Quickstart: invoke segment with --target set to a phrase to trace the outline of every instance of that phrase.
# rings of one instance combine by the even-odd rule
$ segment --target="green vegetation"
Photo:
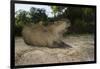
[[[53,12],[51,13],[55,16],[53,17],[48,17],[45,10],[43,9],[31,7],[30,10],[31,11],[20,10],[16,11],[15,14],[15,34],[18,36],[22,35],[21,34],[22,29],[25,24],[33,23],[35,24],[40,22],[38,21],[43,21],[44,23],[42,24],[47,25],[49,24],[47,23],[51,23],[50,22],[64,18],[65,19],[69,19],[71,23],[71,26],[69,28],[67,33],[84,33],[82,34],[89,33],[94,33],[95,31],[95,12],[96,14],[95,8],[79,7],[72,7],[56,6],[50,6]]]

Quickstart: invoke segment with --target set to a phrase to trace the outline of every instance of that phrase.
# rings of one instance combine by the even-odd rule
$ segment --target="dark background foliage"
[[[45,25],[45,26],[49,24],[49,23],[57,20],[65,18],[63,19],[69,19],[71,23],[71,25],[68,30],[69,31],[65,33],[68,34],[73,34],[73,33],[77,34],[81,34],[94,33],[95,31],[95,15],[96,17],[95,12],[96,14],[95,8],[81,7],[72,7],[56,6],[50,6],[53,12],[51,13],[55,16],[53,17],[48,17],[48,15],[46,13],[45,9],[43,9],[32,7],[31,6],[30,11],[20,10],[16,11],[15,14],[15,33],[17,36],[21,36],[21,32],[24,25],[26,24],[33,23],[35,24],[41,22],[39,21],[43,21],[43,25]]]

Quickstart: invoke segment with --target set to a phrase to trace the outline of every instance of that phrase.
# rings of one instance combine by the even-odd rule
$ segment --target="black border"
[[[10,31],[10,36],[11,40],[10,41],[11,49],[10,54],[11,52],[10,64],[10,68],[13,69],[18,68],[22,68],[37,67],[43,67],[47,66],[45,67],[49,66],[53,66],[68,65],[72,65],[83,64],[87,64],[96,63],[97,61],[97,59],[96,54],[97,56],[96,51],[96,15],[95,18],[95,25],[94,40],[95,43],[93,44],[95,45],[94,52],[95,56],[94,54],[94,61],[90,61],[78,62],[74,62],[64,63],[60,63],[46,64],[31,65],[21,65],[15,66],[15,44],[14,46],[15,42],[15,38],[14,37],[15,33],[14,28],[15,30],[14,26],[15,20],[15,15],[14,17],[15,13],[14,10],[15,12],[15,3],[22,4],[30,4],[45,5],[55,5],[60,6],[58,5],[65,6],[69,6],[73,7],[71,6],[77,7],[75,6],[80,7],[90,7],[95,8],[95,16],[96,14],[96,5],[85,5],[75,4],[71,4],[57,3],[42,2],[25,1],[21,1],[11,0],[10,3],[10,13],[11,17],[10,18],[11,23],[10,27],[11,25],[10,29],[11,33]]]

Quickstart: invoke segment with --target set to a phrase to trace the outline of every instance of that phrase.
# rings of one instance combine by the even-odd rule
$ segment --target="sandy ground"
[[[24,43],[23,39],[18,37],[15,40],[15,65],[27,65],[30,64],[28,65],[32,64],[30,65],[34,64],[32,65],[39,64],[57,63],[61,63],[76,62],[90,61],[94,61],[94,36],[92,35],[76,35],[72,36],[70,35],[63,39],[63,41],[73,47],[71,48],[54,48],[42,47],[30,46]]]

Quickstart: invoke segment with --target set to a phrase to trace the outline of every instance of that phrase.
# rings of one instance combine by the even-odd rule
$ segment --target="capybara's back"
[[[56,42],[56,44],[60,42],[60,38],[61,34],[60,34],[65,28],[66,30],[66,24],[64,23],[55,23],[55,24],[48,26],[46,26],[46,27],[41,24],[35,24],[31,25],[33,24],[25,25],[22,31],[22,35],[25,42],[25,43],[36,46],[45,46],[52,47],[57,46],[55,44]]]

